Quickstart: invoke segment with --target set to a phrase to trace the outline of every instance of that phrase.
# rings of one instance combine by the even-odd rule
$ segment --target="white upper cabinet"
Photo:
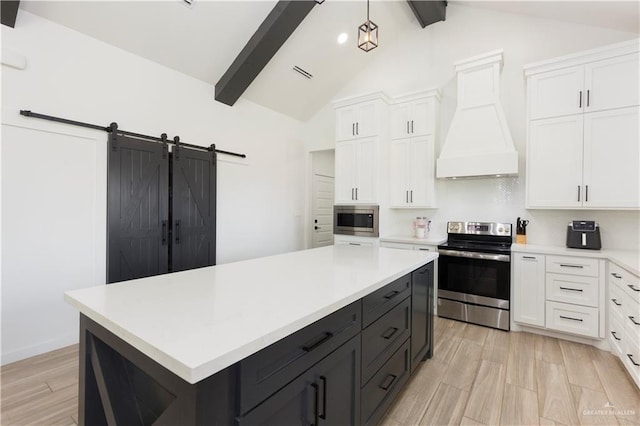
[[[585,65],[585,87],[586,91],[585,112],[591,112],[640,105],[640,88],[639,84],[640,78],[639,59],[640,55],[636,53],[599,61]]]
[[[638,66],[640,42],[636,40],[524,67],[528,88],[527,167],[526,171],[527,208],[640,209],[640,178],[639,119],[640,91]]]
[[[529,118],[533,120],[587,112],[594,112],[603,110],[628,107],[640,104],[639,93],[639,54],[635,53],[597,61],[583,65],[564,68],[532,75],[528,82],[529,109]]]
[[[336,110],[336,140],[347,140],[375,136],[379,134],[378,101],[370,101],[359,104],[342,107]]]
[[[582,112],[582,93],[584,85],[584,66],[565,68],[554,71],[550,71],[532,76],[528,81],[529,111],[531,120],[575,114]]]
[[[381,179],[378,167],[379,152],[381,147],[381,141],[388,136],[388,99],[381,93],[366,95],[337,101],[333,103],[336,113],[335,183],[335,203],[340,204],[378,204],[378,187]]]
[[[389,174],[390,202],[391,207],[430,208],[435,206],[435,146],[439,99],[439,94],[435,89],[402,97],[395,100],[391,108],[390,119],[391,132]]]
[[[394,104],[391,108],[391,116],[390,120],[391,134],[392,139],[426,135],[434,132],[435,128],[435,124],[433,118],[435,115],[436,97],[432,96],[426,98]]]

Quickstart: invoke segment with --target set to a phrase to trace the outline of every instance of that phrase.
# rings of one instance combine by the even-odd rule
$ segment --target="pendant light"
[[[378,47],[378,26],[373,22],[369,18],[369,0],[367,0],[367,20],[363,24],[359,26],[358,31],[358,47],[364,51],[367,52],[374,49],[374,48]]]

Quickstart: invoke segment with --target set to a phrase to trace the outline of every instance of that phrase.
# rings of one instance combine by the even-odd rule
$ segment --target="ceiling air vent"
[[[295,71],[301,75],[308,79],[310,79],[314,76],[305,70],[297,66],[294,66],[293,69]]]

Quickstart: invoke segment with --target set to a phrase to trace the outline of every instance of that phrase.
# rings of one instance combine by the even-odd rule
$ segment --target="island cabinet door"
[[[257,425],[271,425],[275,426],[286,425],[360,425],[360,377],[361,337],[357,335],[304,373],[247,414],[237,419],[240,426]]]
[[[420,362],[432,355],[433,318],[432,312],[434,289],[434,266],[432,262],[412,272],[412,308],[411,331],[411,371],[412,373]]]

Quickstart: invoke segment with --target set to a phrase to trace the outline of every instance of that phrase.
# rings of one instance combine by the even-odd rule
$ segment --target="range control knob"
[[[499,227],[498,230],[499,233],[503,233],[504,232],[504,228],[503,227]]]

